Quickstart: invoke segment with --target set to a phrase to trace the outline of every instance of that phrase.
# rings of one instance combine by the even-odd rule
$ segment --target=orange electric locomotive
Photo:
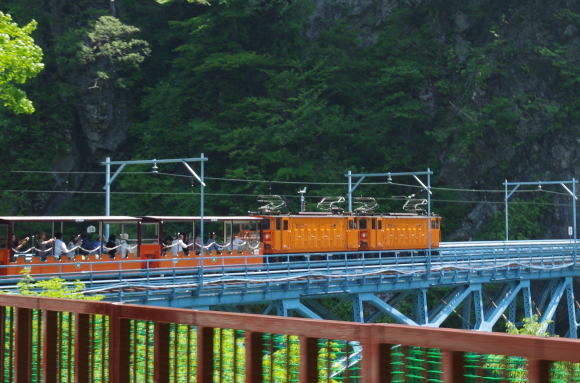
[[[354,214],[344,213],[339,206],[344,202],[344,197],[325,198],[316,206],[324,212],[304,212],[294,215],[280,215],[279,210],[285,205],[281,199],[268,196],[261,199],[266,204],[259,209],[261,212],[274,214],[260,216],[264,219],[261,228],[261,239],[263,243],[264,254],[344,252],[427,249],[431,239],[431,248],[438,248],[440,241],[440,216],[426,216],[423,209],[424,200],[407,199],[404,206],[405,213],[372,214],[378,205],[373,198],[359,198],[354,201],[359,205],[354,210]]]
[[[372,216],[343,216],[318,214],[274,216],[262,216],[263,220],[261,232],[264,254],[304,253],[313,252],[377,251],[396,250],[427,249],[429,241],[428,217],[403,213]],[[440,240],[440,217],[431,217],[431,248],[438,248]]]
[[[318,206],[321,212],[281,213],[278,199],[270,196],[261,200],[268,202],[255,213],[247,216],[149,216],[140,217],[118,216],[80,216],[0,217],[0,275],[18,275],[25,268],[33,274],[54,274],[92,272],[125,271],[162,268],[231,267],[306,259],[295,254],[313,253],[337,254],[338,258],[348,254],[355,258],[364,252],[384,257],[392,256],[394,250],[403,255],[413,252],[421,255],[427,248],[438,249],[440,240],[440,216],[426,216],[418,203],[409,207],[408,201],[404,213],[373,214],[373,201],[364,201],[353,213],[345,213],[336,207],[341,200],[324,199]],[[202,224],[205,239],[200,238]],[[313,255],[312,260],[320,259]]]

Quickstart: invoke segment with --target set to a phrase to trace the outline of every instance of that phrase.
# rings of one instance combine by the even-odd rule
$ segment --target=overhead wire
[[[106,195],[105,191],[46,190],[29,190],[7,189],[0,189],[0,192],[15,193],[36,193],[67,194]],[[200,195],[200,192],[172,192],[150,191],[145,192],[139,191],[111,191],[110,195],[170,195],[183,196]],[[505,203],[504,201],[472,200],[434,199],[430,201],[434,202],[468,204],[490,204],[501,205]],[[204,195],[209,196],[236,197],[251,197],[255,198],[265,194],[239,193],[227,193],[205,192]],[[530,205],[559,206],[566,207],[570,204],[541,202],[515,201],[511,201],[510,204],[515,205]],[[380,200],[401,201],[401,198],[393,197],[375,197],[376,200]],[[281,194],[277,194],[284,198],[297,199],[302,198],[297,195]],[[328,195],[309,195],[304,198],[311,199],[319,199]]]
[[[312,181],[293,181],[275,180],[253,179],[218,177],[213,177],[205,176],[206,180],[230,182],[258,183],[271,184],[311,185],[330,185],[345,186],[349,184],[345,181],[330,181],[326,182]],[[105,171],[55,171],[33,170],[11,170],[10,173],[49,174],[82,174],[105,175]],[[480,189],[452,187],[443,187],[431,186],[432,190],[452,191],[482,193],[505,193],[504,189]],[[361,185],[388,185],[422,189],[421,185],[415,184],[400,183],[389,181],[382,182],[361,182]],[[156,172],[155,176],[163,175],[184,178],[192,178],[192,175],[164,172]],[[154,174],[149,171],[125,171],[120,174]],[[518,192],[526,192],[523,190],[518,190]]]
[[[291,185],[318,185],[347,186],[348,182],[331,182],[297,181],[267,180],[253,179],[234,178],[218,177],[207,177],[206,175],[205,180],[215,181],[253,183]],[[103,175],[107,173],[103,171],[57,171],[35,170],[11,170],[10,173],[47,174],[80,174]],[[478,193],[505,193],[505,189],[483,189],[431,186],[432,190]],[[388,181],[382,182],[361,182],[361,185],[387,185],[405,187],[416,189],[425,190],[422,186],[415,184],[400,183]],[[535,189],[533,190],[518,190],[517,193],[534,193],[541,192],[551,194],[567,196],[567,193],[541,189]],[[167,176],[192,179],[192,175],[162,172],[156,172],[154,176]],[[153,174],[149,171],[125,171],[120,174],[140,174],[138,175]],[[490,201],[453,200],[459,203],[494,203],[496,202]],[[216,195],[245,195],[239,194],[221,193]],[[78,193],[92,194],[96,194],[101,192],[80,192]],[[31,191],[34,192],[42,192],[51,193],[54,191]],[[22,190],[12,190],[15,192],[29,192]],[[438,200],[441,202],[453,202],[450,200]],[[134,194],[147,194],[142,192],[134,193],[128,192]],[[192,193],[177,193],[179,195]],[[248,196],[258,196],[256,195],[245,194]],[[175,193],[162,193],[164,194],[175,194]],[[294,198],[296,196],[286,196]]]

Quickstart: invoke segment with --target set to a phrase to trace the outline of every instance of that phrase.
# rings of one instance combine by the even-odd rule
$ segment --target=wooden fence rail
[[[525,382],[549,382],[554,362],[580,362],[580,341],[560,338],[546,338],[386,324],[366,324],[167,308],[19,296],[0,295],[0,382],[110,382],[115,383],[138,382],[296,382],[343,382],[370,383],[398,381],[397,373],[448,382],[467,382],[478,374],[489,373],[508,381],[508,374],[522,373]],[[478,365],[467,363],[465,358],[471,353],[479,355],[495,354],[520,357],[509,362],[518,364],[519,368],[495,368],[501,363],[494,359],[479,359]],[[567,369],[573,374],[580,372],[576,365]],[[421,353],[422,358],[410,358],[412,352]]]

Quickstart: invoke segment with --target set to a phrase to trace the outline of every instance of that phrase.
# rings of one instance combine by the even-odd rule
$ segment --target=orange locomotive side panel
[[[373,250],[423,249],[428,247],[428,218],[423,216],[413,216],[409,217],[403,216],[384,216],[378,218],[380,225],[377,221],[376,238],[376,246],[369,249]],[[439,247],[440,237],[440,231],[439,227],[440,217],[431,217],[432,226],[431,231],[431,247],[435,248]]]
[[[267,233],[263,233],[264,242],[270,246],[266,248],[265,253],[277,254],[303,252],[323,252],[344,251],[348,246],[348,239],[347,235],[348,229],[347,217],[335,216],[287,216],[283,217],[275,217],[271,218],[271,228]]]
[[[402,215],[375,216],[306,215],[302,216],[283,216],[267,217],[270,221],[269,228],[262,233],[265,246],[264,253],[273,254],[312,252],[367,251],[390,250],[423,249],[428,248],[428,218],[424,216],[400,214]],[[431,218],[431,248],[439,248],[440,236],[440,217],[435,216]]]

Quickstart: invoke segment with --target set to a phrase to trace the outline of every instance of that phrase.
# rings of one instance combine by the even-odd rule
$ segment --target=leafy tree
[[[541,239],[543,232],[544,218],[550,211],[549,201],[544,194],[529,200],[524,200],[520,198],[513,198],[509,204],[509,223],[510,239],[520,240],[533,239]],[[496,240],[505,238],[505,211],[499,209],[475,236],[476,240]]]
[[[526,360],[521,358],[499,355],[488,355],[484,369],[494,371],[497,378],[508,376],[510,382],[527,382]],[[514,335],[524,335],[544,337],[550,337],[551,335],[547,330],[548,326],[552,321],[545,321],[541,322],[538,315],[534,314],[532,317],[524,318],[522,327],[518,328],[514,323],[508,321],[506,324],[506,333]],[[556,362],[552,371],[552,379],[560,381],[573,381],[580,377],[580,364],[567,362]]]
[[[34,108],[32,102],[28,99],[26,94],[19,86],[38,74],[43,68],[42,59],[42,49],[36,45],[33,39],[30,35],[35,30],[37,25],[34,20],[23,27],[19,27],[12,19],[11,16],[0,11],[0,101],[2,101],[4,106],[19,114],[22,113],[34,113]]]
[[[57,53],[62,56],[60,66],[70,71],[83,72],[88,71],[94,82],[90,89],[100,88],[105,82],[114,81],[118,87],[125,88],[130,84],[130,79],[134,70],[138,69],[145,59],[151,52],[149,45],[146,41],[136,38],[136,34],[140,32],[139,28],[125,24],[113,16],[104,15],[91,22],[88,26],[67,31],[59,40],[57,44]]]
[[[77,280],[71,284],[61,278],[56,277],[46,280],[37,281],[31,276],[29,272],[25,271],[23,273],[23,277],[18,283],[18,293],[22,295],[43,297],[88,300],[98,301],[104,298],[102,295],[98,295],[88,296],[84,294],[85,286],[81,281]]]

